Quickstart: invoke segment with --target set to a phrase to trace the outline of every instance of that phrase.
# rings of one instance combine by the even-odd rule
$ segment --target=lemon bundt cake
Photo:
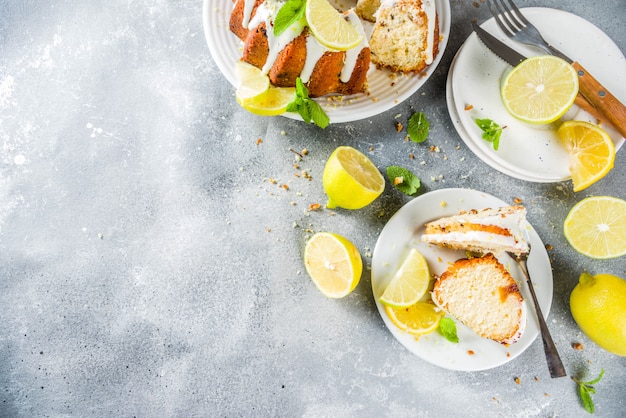
[[[467,326],[480,336],[504,344],[512,344],[519,340],[526,326],[526,310],[523,297],[515,280],[493,254],[489,253],[484,257],[458,260],[447,269],[434,284],[432,295],[433,301],[441,308],[459,321]]]
[[[364,92],[366,87],[366,79],[370,64],[370,51],[361,21],[352,9],[345,12],[344,17],[359,31],[363,34],[363,39],[359,45],[347,51],[338,51],[329,49],[318,42],[302,19],[294,23],[277,37],[273,32],[273,23],[278,10],[285,4],[285,0],[233,0],[234,4],[230,19],[230,29],[243,43],[243,53],[242,60],[262,69],[269,77],[272,84],[279,87],[294,87],[299,76],[308,89],[310,97],[317,97],[333,93],[348,95]]]
[[[367,20],[376,19],[369,42],[371,53],[371,61],[379,67],[388,68],[395,72],[414,73],[419,72],[431,64],[439,51],[439,30],[438,17],[434,0],[360,0],[356,10],[361,12],[361,17]],[[372,15],[372,9],[376,11]]]
[[[529,226],[526,220],[526,209],[521,206],[507,206],[500,208],[464,211],[455,216],[445,217],[426,224],[425,233],[421,236],[422,241],[440,246],[456,249],[467,250],[482,253],[492,252],[498,254],[504,252],[511,252],[517,254],[529,252],[529,247],[524,237],[524,232]]]

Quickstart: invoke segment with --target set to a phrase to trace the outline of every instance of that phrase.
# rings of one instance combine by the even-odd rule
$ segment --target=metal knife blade
[[[504,43],[479,26],[476,22],[472,21],[472,26],[480,41],[491,51],[510,65],[514,67],[524,60],[526,59],[526,57]],[[596,110],[583,95],[579,93],[576,98],[574,103],[596,118],[601,120],[605,123],[612,125],[614,124]]]
[[[494,53],[510,65],[514,67],[526,59],[526,57],[505,44],[483,29],[472,20],[472,26],[478,37],[481,41],[486,46]]]

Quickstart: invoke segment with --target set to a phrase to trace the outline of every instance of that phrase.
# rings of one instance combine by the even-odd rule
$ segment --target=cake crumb
[[[259,144],[263,143],[263,140],[260,138],[259,137],[256,141],[256,145],[261,145]]]
[[[521,384],[521,380],[520,377],[515,377],[514,379],[515,383],[519,385]]]
[[[472,110],[474,106],[471,104],[467,104],[464,109],[466,111]]]
[[[578,351],[582,351],[584,348],[583,344],[579,342],[576,342],[572,343],[572,348]]]
[[[518,205],[523,203],[523,199],[516,197],[515,196],[513,200],[515,204],[519,204]]]
[[[321,208],[321,205],[318,203],[312,203],[314,204],[310,204],[308,208],[309,211],[315,211]]]
[[[401,122],[397,121],[395,123],[396,132],[401,132],[403,128],[403,126]]]
[[[475,354],[476,353],[472,350],[467,350],[467,354],[471,356]]]

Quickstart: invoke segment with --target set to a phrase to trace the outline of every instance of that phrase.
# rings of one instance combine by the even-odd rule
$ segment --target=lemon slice
[[[370,204],[383,192],[385,185],[385,180],[379,171],[369,158],[354,148],[347,146],[342,146],[335,149],[325,164],[323,175],[323,184],[324,190],[328,197],[327,208],[341,207],[347,209],[360,209]]]
[[[553,122],[566,113],[573,103],[578,92],[578,77],[576,71],[569,63],[562,59],[554,56],[549,55],[528,58],[515,67],[505,78],[501,87],[501,95],[504,106],[513,116],[525,122],[536,124],[545,124]]]
[[[362,271],[362,260],[359,252],[352,242],[340,235],[326,232],[320,232],[312,236],[306,244],[304,256],[306,271],[321,292],[329,298],[341,298],[350,293],[359,283]]]
[[[319,42],[326,47],[337,50],[348,50],[357,46],[363,39],[363,35],[348,21],[344,19],[343,15],[326,0],[307,0],[306,4],[305,15],[309,28]]]
[[[282,88],[270,86],[266,93],[251,99],[241,102],[237,99],[240,105],[252,113],[264,116],[272,116],[279,115],[286,112],[288,105],[295,99],[295,88],[289,87]]]
[[[570,171],[575,192],[585,189],[602,178],[614,167],[615,149],[613,141],[605,131],[596,125],[587,122],[577,121],[566,121],[558,128],[557,135],[570,154]]]
[[[418,336],[426,334],[436,330],[442,317],[446,314],[434,306],[434,304],[426,302],[419,302],[408,307],[396,308],[386,305],[385,310],[390,319],[398,328],[411,334]]]
[[[418,250],[412,248],[380,298],[380,300],[384,305],[398,308],[407,307],[416,303],[426,294],[430,281],[429,267],[425,258]]]
[[[270,87],[269,77],[256,67],[247,63],[240,61],[236,63],[235,72],[238,82],[238,86],[236,90],[236,99],[242,106],[251,101],[259,100],[262,96],[266,94]]]
[[[564,235],[572,247],[579,252],[594,259],[605,259],[619,257],[626,254],[626,201],[621,199],[609,196],[594,196],[583,199],[571,209],[564,222]]]

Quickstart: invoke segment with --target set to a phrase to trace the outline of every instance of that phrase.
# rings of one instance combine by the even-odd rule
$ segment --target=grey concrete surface
[[[618,152],[614,169],[605,179],[583,192],[573,193],[571,183],[539,184],[513,179],[492,169],[473,154],[457,134],[446,109],[445,82],[452,58],[471,31],[470,19],[486,20],[488,11],[484,1],[451,1],[452,25],[448,46],[436,73],[417,94],[391,110],[367,120],[333,125],[324,130],[282,117],[264,118],[249,114],[236,104],[233,90],[214,63],[203,34],[201,0],[0,1],[0,417],[251,417],[256,416],[357,417],[380,416],[444,417],[585,417],[572,379],[550,379],[539,338],[517,359],[497,368],[476,372],[457,372],[436,367],[411,354],[388,332],[374,304],[367,267],[355,292],[341,300],[325,300],[304,272],[301,253],[311,232],[329,230],[352,238],[369,266],[378,235],[391,216],[410,199],[390,187],[370,206],[357,212],[321,210],[310,213],[309,204],[326,202],[321,182],[324,161],[337,145],[350,145],[367,153],[379,168],[402,163],[423,179],[421,193],[455,186],[486,191],[508,202],[522,198],[534,227],[550,249],[554,278],[554,296],[548,322],[569,374],[592,377],[607,370],[594,395],[597,417],[624,417],[626,360],[602,350],[580,332],[569,312],[569,295],[583,269],[626,276],[626,259],[592,260],[573,251],[561,232],[567,210],[584,197],[597,194],[626,198],[626,151]],[[559,8],[577,14],[602,29],[625,52],[625,1],[518,1],[518,5]],[[423,111],[432,123],[429,141],[422,145],[406,143],[394,127],[395,115]],[[309,152],[296,170],[293,150]],[[295,175],[306,169],[312,180]],[[583,343],[583,351],[571,348],[574,342]],[[429,152],[431,144],[443,152]]]

